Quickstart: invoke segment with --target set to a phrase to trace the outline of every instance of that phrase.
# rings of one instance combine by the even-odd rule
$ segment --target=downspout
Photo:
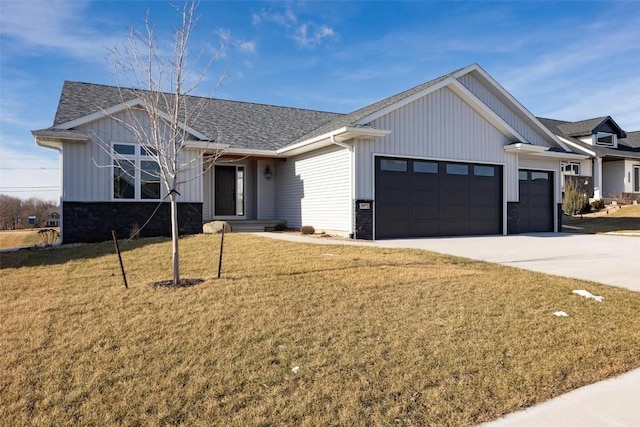
[[[354,161],[355,163],[354,154],[354,144],[346,144],[342,142],[337,141],[334,134],[331,134],[330,138],[332,143],[338,146],[349,150],[350,156],[350,181],[351,179],[350,188],[351,207],[350,224],[350,237],[355,239],[355,211],[354,213],[355,205],[355,172]]]

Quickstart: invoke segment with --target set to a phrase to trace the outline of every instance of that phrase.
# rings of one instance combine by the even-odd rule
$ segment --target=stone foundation
[[[373,208],[374,200],[355,200],[355,234],[354,238],[357,239],[373,240]]]
[[[557,230],[558,232],[562,232],[562,224],[563,214],[562,207],[562,203],[558,203],[557,206]]]
[[[507,234],[519,234],[519,202],[507,202]]]
[[[140,237],[171,236],[171,211],[169,202],[162,203],[159,207],[157,202],[62,202],[62,240],[64,244],[83,242],[100,242],[112,239],[111,230],[116,230],[118,238],[129,238],[133,228],[145,226],[140,233]],[[180,235],[197,234],[202,232],[202,203],[178,203],[178,222]],[[153,217],[148,224],[144,225],[152,215]],[[153,212],[158,206],[157,212]]]

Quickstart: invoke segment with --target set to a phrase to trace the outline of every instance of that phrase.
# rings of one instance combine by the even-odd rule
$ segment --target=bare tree
[[[22,214],[22,200],[19,198],[6,195],[0,195],[0,229],[15,229],[19,224]]]
[[[176,286],[180,282],[178,241],[178,199],[181,184],[200,177],[222,153],[220,141],[198,141],[202,150],[197,157],[189,157],[185,151],[185,141],[193,138],[189,129],[203,111],[204,98],[190,95],[207,76],[212,65],[221,55],[224,47],[221,41],[219,48],[202,47],[194,57],[190,56],[189,45],[197,20],[195,13],[198,4],[194,1],[187,1],[181,6],[174,6],[180,14],[180,24],[173,29],[173,38],[170,50],[159,43],[148,12],[145,19],[145,28],[142,32],[131,28],[124,46],[110,50],[116,79],[124,105],[134,95],[137,101],[126,108],[124,117],[109,115],[131,133],[151,160],[158,164],[154,168],[141,171],[148,177],[154,178],[164,186],[171,205],[171,224],[173,271],[173,282]],[[112,151],[106,143],[103,147],[120,167],[120,172],[132,178],[138,165],[132,164]],[[212,153],[203,170],[202,154],[206,151]],[[214,93],[224,79],[224,74],[216,82]]]
[[[46,225],[47,218],[50,213],[56,210],[56,206],[54,203],[37,198],[32,198],[25,200],[19,198],[6,195],[0,195],[0,229],[8,229],[25,228],[29,226],[28,218],[31,216],[36,216],[36,222],[30,226],[33,228],[41,227]]]

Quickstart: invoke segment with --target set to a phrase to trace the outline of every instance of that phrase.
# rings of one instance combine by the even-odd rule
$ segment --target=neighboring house
[[[567,161],[562,167],[565,175],[574,175],[593,179],[592,190],[590,195],[593,199],[614,198],[621,196],[640,200],[640,131],[630,132],[624,132],[610,116],[573,122],[542,118],[538,119],[562,141],[571,147],[574,152],[586,154],[590,157],[585,160]]]
[[[50,212],[47,216],[45,224],[46,227],[59,227],[60,225],[60,214],[57,212]]]
[[[321,230],[364,239],[421,236],[500,234],[559,230],[561,219],[561,162],[583,161],[589,156],[572,152],[569,144],[557,137],[479,66],[474,64],[347,114],[340,114],[206,98],[195,123],[181,124],[192,135],[184,143],[203,171],[210,157],[207,140],[224,146],[224,154],[203,176],[187,182],[179,190],[179,218],[181,233],[201,233],[203,222],[214,220],[283,220],[293,229],[307,224]],[[165,192],[158,184],[142,181],[138,172],[135,180],[123,180],[118,168],[110,157],[95,141],[108,142],[114,151],[126,154],[140,168],[153,168],[140,152],[134,137],[113,119],[113,115],[125,120],[124,109],[139,102],[131,90],[123,100],[117,87],[65,81],[53,127],[32,132],[38,144],[62,152],[62,238],[64,242],[108,239],[112,228],[124,236],[133,225],[143,225],[160,205],[154,217],[145,228],[144,236],[169,233],[168,203],[160,203]],[[190,105],[203,102],[202,98],[189,98]]]

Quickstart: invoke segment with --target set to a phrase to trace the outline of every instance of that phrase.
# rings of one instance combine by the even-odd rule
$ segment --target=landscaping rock
[[[226,234],[231,232],[231,227],[229,223],[225,221],[213,221],[203,225],[203,234],[217,234],[222,233],[223,228]]]

